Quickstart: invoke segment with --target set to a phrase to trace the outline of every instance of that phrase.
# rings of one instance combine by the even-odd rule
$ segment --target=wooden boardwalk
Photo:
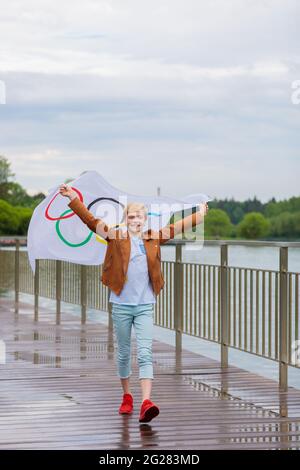
[[[132,416],[122,416],[117,413],[122,394],[116,371],[113,333],[104,325],[92,323],[82,326],[79,319],[63,312],[61,326],[55,325],[55,313],[40,308],[40,319],[38,323],[33,322],[33,306],[21,303],[19,316],[14,314],[14,304],[7,298],[1,297],[0,302],[1,339],[6,343],[6,364],[0,364],[0,449],[141,449],[145,450],[174,449],[287,449],[300,447],[300,391],[289,387],[288,393],[280,393],[277,384],[270,380],[234,367],[222,371],[218,362],[190,352],[184,351],[181,357],[176,359],[175,348],[154,340],[154,378],[152,399],[160,406],[160,415],[148,424],[140,424],[138,420],[141,396],[138,382],[135,340],[132,352],[132,388],[135,408]]]

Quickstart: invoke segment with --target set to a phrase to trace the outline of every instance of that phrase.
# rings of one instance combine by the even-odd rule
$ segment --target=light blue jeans
[[[137,344],[137,356],[139,368],[139,379],[146,378],[153,379],[152,348],[153,324],[154,304],[150,303],[137,305],[131,305],[112,303],[112,314],[113,326],[117,341],[118,350],[117,353],[117,360],[118,374],[120,378],[127,378],[132,374],[131,365],[131,337],[132,325],[134,326]]]

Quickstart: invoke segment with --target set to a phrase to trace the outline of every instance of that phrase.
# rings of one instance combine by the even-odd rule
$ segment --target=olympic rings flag
[[[35,272],[35,259],[49,259],[60,260],[87,265],[98,265],[103,263],[107,245],[106,240],[91,231],[72,210],[68,207],[69,199],[59,194],[60,181],[57,186],[49,190],[49,194],[34,210],[28,229],[28,240],[27,244],[29,260],[32,271]],[[192,194],[181,199],[159,196],[140,196],[124,192],[112,186],[96,171],[86,171],[73,181],[68,183],[76,192],[79,198],[92,213],[95,217],[103,219],[109,227],[124,228],[122,221],[123,209],[127,203],[132,201],[143,202],[149,210],[147,223],[143,230],[150,228],[157,230],[167,224],[174,211],[191,208],[197,204],[211,200],[209,196],[202,194]]]

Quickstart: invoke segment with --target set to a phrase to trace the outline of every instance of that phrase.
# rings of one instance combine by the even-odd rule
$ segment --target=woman
[[[152,333],[154,309],[156,297],[164,285],[164,281],[161,270],[160,245],[182,232],[202,222],[208,210],[207,204],[203,204],[200,210],[173,224],[167,226],[156,232],[150,229],[143,233],[143,228],[147,220],[147,209],[144,204],[132,202],[125,207],[123,217],[125,224],[125,230],[109,228],[103,220],[94,216],[79,199],[76,192],[68,185],[62,184],[60,188],[60,194],[70,199],[69,206],[91,230],[99,235],[107,241],[107,248],[103,267],[102,282],[111,289],[110,300],[112,304],[112,319],[117,339],[118,349],[117,359],[119,376],[123,390],[123,398],[119,410],[119,414],[130,414],[133,410],[133,397],[130,390],[131,360],[131,330],[133,325],[136,333],[140,384],[142,392],[142,402],[140,410],[139,422],[149,422],[159,414],[159,407],[150,400],[153,376],[152,351]]]

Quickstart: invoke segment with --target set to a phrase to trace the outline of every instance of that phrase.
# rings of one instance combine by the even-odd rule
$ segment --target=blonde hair
[[[144,211],[145,217],[147,219],[148,210],[146,206],[142,203],[136,202],[129,202],[124,208],[123,212],[122,221],[123,223],[129,211]]]

